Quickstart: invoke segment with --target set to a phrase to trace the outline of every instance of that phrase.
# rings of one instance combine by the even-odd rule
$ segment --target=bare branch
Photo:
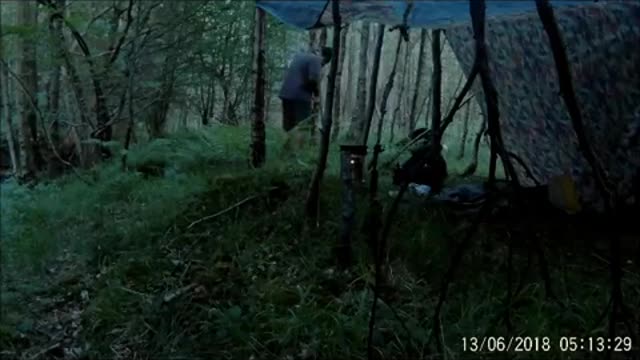
[[[0,59],[0,61],[6,68],[8,72],[16,81],[20,86],[22,90],[29,99],[31,105],[37,114],[40,123],[44,125],[45,118],[38,106],[36,100],[33,95],[27,89],[25,85],[17,74],[14,73],[3,59]],[[63,164],[70,168],[80,180],[88,184],[92,183],[82,176],[75,168],[72,164],[65,160],[61,157],[52,141],[50,133],[47,127],[43,126],[43,130],[45,134],[48,144],[56,158]]]
[[[124,30],[122,35],[119,39],[115,47],[112,52],[112,54],[109,60],[109,65],[113,64],[117,58],[125,39],[126,39],[128,33],[132,22],[132,18],[133,0],[129,0],[129,4],[127,12],[127,22]]]

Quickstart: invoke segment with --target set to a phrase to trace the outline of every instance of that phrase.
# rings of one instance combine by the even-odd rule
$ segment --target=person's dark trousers
[[[282,104],[283,116],[282,125],[284,130],[288,132],[297,126],[301,122],[307,119],[311,116],[311,102],[309,101],[296,100],[286,99],[282,99]]]

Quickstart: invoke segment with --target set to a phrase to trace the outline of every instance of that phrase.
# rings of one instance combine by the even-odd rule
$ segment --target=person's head
[[[331,61],[333,54],[333,49],[330,47],[323,47],[321,50],[322,61],[322,65],[325,65]]]

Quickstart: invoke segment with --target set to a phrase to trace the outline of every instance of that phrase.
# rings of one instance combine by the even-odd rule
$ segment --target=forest
[[[610,191],[617,188],[583,135],[575,92],[562,64],[568,62],[548,0],[537,0],[533,18],[543,23],[560,89],[556,91],[575,131],[577,148],[593,171],[595,188],[605,193],[605,214],[580,211],[562,175],[539,183],[540,172],[528,165],[532,160],[507,149],[514,134],[501,129],[503,99],[491,79],[497,72],[485,47],[484,0],[470,1],[470,35],[476,45],[471,68],[467,68],[446,29],[387,25],[365,20],[341,22],[341,1],[329,0],[325,13],[334,16],[331,25],[305,30],[288,25],[249,1],[215,0],[0,0],[0,359],[640,359],[640,237],[637,227],[640,175],[635,176],[636,205],[626,205]],[[289,133],[283,130],[283,105],[279,93],[295,55],[331,47],[333,55],[322,71],[310,118]]]

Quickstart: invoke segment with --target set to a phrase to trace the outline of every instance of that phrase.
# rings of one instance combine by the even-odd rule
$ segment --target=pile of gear
[[[442,189],[445,181],[448,175],[446,162],[442,154],[442,147],[439,143],[437,147],[432,146],[432,138],[431,131],[423,128],[420,128],[411,133],[408,140],[415,145],[410,149],[411,157],[401,165],[399,165],[394,169],[393,178],[394,185],[399,186],[406,184],[415,184],[429,186],[429,193],[439,193]],[[411,187],[415,188],[415,185]]]

